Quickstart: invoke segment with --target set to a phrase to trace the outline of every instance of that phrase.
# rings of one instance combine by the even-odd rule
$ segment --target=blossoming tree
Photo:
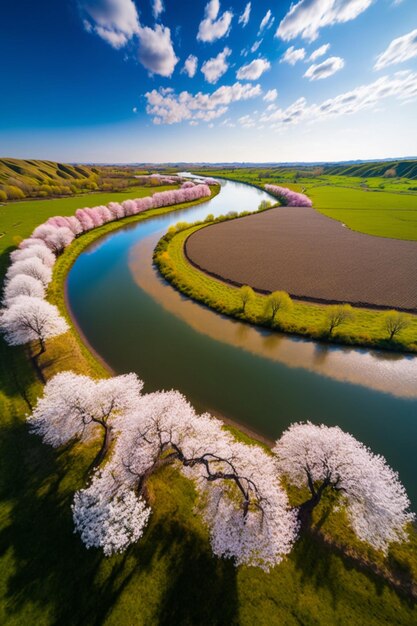
[[[277,563],[290,551],[297,534],[297,515],[289,507],[287,497],[280,485],[272,458],[256,447],[251,448],[238,443],[221,427],[221,423],[208,415],[198,416],[182,395],[175,391],[143,395],[134,411],[122,422],[111,459],[104,469],[98,472],[89,487],[76,493],[73,508],[74,523],[85,544],[103,548],[105,554],[123,550],[142,535],[149,515],[149,507],[146,503],[148,478],[159,468],[170,463],[176,464],[188,478],[194,481],[201,496],[201,513],[210,530],[212,548],[216,555],[234,559],[236,564],[244,563],[269,568]],[[126,525],[120,523],[120,506],[125,512]]]
[[[128,374],[106,379],[94,380],[86,376],[80,375],[68,371],[57,374],[45,385],[43,397],[39,399],[35,408],[28,420],[31,431],[41,436],[44,442],[55,447],[62,445],[74,439],[86,440],[101,436],[101,447],[92,465],[98,465],[104,459],[112,439],[113,429],[116,421],[122,418],[125,413],[132,410],[138,402],[143,384],[135,374]]]
[[[344,505],[352,527],[358,537],[376,549],[386,552],[390,542],[406,540],[407,535],[406,526],[415,517],[409,510],[409,500],[397,474],[390,468],[383,457],[372,453],[369,449],[349,434],[344,432],[338,427],[317,426],[309,422],[292,424],[274,446],[278,469],[292,485],[301,488],[308,488],[311,497],[299,508],[302,522],[309,523],[312,510],[318,505],[325,491],[332,490],[341,493],[337,503]]]
[[[6,342],[10,345],[22,345],[33,341],[38,340],[40,345],[40,354],[45,351],[45,343],[46,339],[60,335],[68,331],[68,325],[55,306],[38,297],[24,295],[20,295],[14,299],[10,306],[2,311],[0,317],[0,330],[4,333]]]

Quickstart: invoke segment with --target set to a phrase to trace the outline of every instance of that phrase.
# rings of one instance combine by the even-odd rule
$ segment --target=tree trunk
[[[105,431],[101,447],[92,464],[90,470],[100,465],[104,459],[107,453],[111,443],[112,439],[112,432],[110,426],[104,426]]]

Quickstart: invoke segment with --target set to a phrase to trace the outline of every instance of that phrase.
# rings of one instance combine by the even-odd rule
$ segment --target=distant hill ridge
[[[59,183],[64,180],[81,179],[90,177],[98,172],[97,168],[93,168],[85,166],[75,166],[52,161],[36,160],[25,160],[10,158],[0,158],[0,183],[7,184],[9,178],[14,178],[22,182],[35,185],[41,183],[46,183],[54,181]]]

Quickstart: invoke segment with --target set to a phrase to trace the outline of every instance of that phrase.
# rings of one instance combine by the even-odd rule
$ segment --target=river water
[[[339,426],[384,456],[399,474],[417,509],[417,357],[344,347],[329,346],[316,342],[269,332],[221,316],[183,297],[160,278],[152,264],[152,251],[156,243],[173,223],[203,219],[209,213],[217,215],[231,211],[255,210],[263,199],[271,199],[269,195],[253,187],[230,181],[223,181],[220,194],[203,204],[121,228],[95,242],[78,257],[68,276],[67,289],[70,311],[89,343],[117,374],[134,371],[145,381],[145,391],[177,388],[200,410],[206,410],[240,424],[270,440],[276,438],[292,421],[305,420]]]

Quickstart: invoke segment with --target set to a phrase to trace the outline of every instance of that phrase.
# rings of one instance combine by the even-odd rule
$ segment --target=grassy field
[[[24,417],[42,390],[24,348],[8,348],[1,340],[0,454],[0,623],[9,626],[33,625],[151,625],[155,624],[204,625],[300,625],[411,625],[417,622],[417,611],[412,601],[396,593],[384,581],[311,536],[300,541],[290,557],[268,575],[257,569],[241,568],[237,570],[228,562],[211,557],[206,529],[193,513],[195,494],[192,486],[172,468],[166,468],[152,479],[150,494],[154,511],[144,539],[124,555],[105,558],[95,550],[87,551],[72,531],[70,508],[73,492],[84,484],[86,472],[96,448],[76,445],[57,451],[49,448],[27,432]],[[96,376],[107,375],[102,365],[91,355],[73,328],[65,335],[48,342],[42,365],[46,377],[65,369]],[[70,265],[86,245],[102,234],[118,227],[121,223],[104,226],[77,239],[56,263],[49,297],[66,315],[63,295],[64,283]],[[394,546],[386,562],[375,554],[368,553],[372,562],[417,581],[417,550],[414,537],[410,546]],[[325,531],[366,555],[365,547],[356,545],[337,516],[327,515],[325,504],[318,520]],[[31,231],[34,214],[29,216],[13,236],[25,236]],[[64,213],[65,206],[53,205],[50,214]],[[3,256],[7,256],[10,244],[0,240]],[[146,219],[145,214],[122,221],[126,223]],[[44,213],[36,221],[42,221],[48,215]]]
[[[163,191],[169,188],[165,186],[159,186],[154,188],[136,188],[130,191],[111,193],[94,193],[60,199],[36,200],[30,200],[11,203],[0,206],[0,272],[2,273],[8,262],[8,256],[3,254],[9,249],[16,246],[23,238],[28,237],[35,227],[50,217],[57,215],[65,216],[74,214],[76,209],[88,206],[93,207],[113,201],[120,202],[127,199],[142,197],[158,191]]]
[[[331,218],[337,219],[352,229],[372,235],[412,240],[417,240],[417,181],[405,178],[362,178],[351,176],[316,174],[307,177],[295,176],[291,171],[252,169],[228,170],[209,170],[209,174],[214,176],[218,175],[263,187],[266,184],[281,184],[297,191],[303,191],[312,199],[314,208]]]
[[[300,301],[294,301],[292,309],[279,314],[274,322],[265,319],[265,308],[266,296],[259,294],[246,306],[245,312],[242,311],[242,303],[238,288],[229,285],[208,275],[191,265],[184,253],[184,243],[189,235],[205,225],[196,225],[175,234],[171,233],[161,240],[156,250],[155,260],[162,274],[184,294],[197,300],[224,314],[255,324],[275,328],[281,331],[329,340],[326,334],[326,306]],[[389,349],[417,351],[417,316],[413,316],[410,326],[399,334],[397,340],[391,343],[386,340],[386,332],[383,325],[383,312],[369,309],[354,308],[354,316],[334,331],[331,341],[352,345],[362,345]]]

